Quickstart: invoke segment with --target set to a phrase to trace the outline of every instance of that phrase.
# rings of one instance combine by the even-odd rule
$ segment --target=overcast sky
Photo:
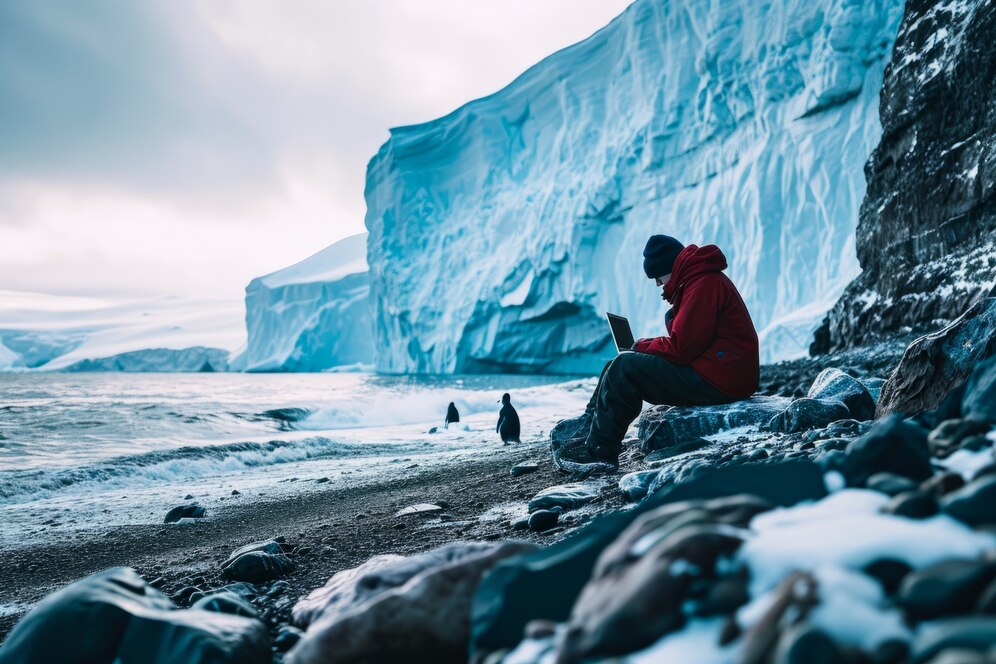
[[[547,55],[590,35],[620,13],[631,0],[198,0],[45,0],[0,1],[0,289],[94,296],[127,297],[158,294],[241,298],[248,280],[298,261],[345,236],[363,231],[365,164],[388,136],[387,128],[430,120],[500,88]]]

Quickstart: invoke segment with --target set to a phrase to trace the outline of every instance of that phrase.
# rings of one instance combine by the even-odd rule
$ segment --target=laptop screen
[[[606,313],[613,339],[619,351],[631,349],[635,342],[628,320],[626,318],[610,313]]]

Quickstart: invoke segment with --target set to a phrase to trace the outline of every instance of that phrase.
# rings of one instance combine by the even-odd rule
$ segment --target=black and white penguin
[[[459,413],[456,407],[454,402],[450,402],[446,413],[444,428],[448,428],[449,423],[456,423],[460,421]]]
[[[510,394],[506,393],[502,397],[501,401],[502,405],[500,412],[496,430],[499,433],[504,444],[508,444],[512,442],[520,443],[520,423],[518,415],[514,407],[511,405]]]

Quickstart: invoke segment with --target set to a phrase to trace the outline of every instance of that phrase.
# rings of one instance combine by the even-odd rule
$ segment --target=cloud
[[[357,0],[352,2],[241,0],[163,0],[144,2],[117,0],[5,0],[0,5],[0,283],[6,288],[81,294],[163,292],[238,297],[249,278],[284,267],[363,227],[365,167],[393,126],[429,121],[472,99],[492,93],[549,53],[586,37],[624,9],[629,0]]]

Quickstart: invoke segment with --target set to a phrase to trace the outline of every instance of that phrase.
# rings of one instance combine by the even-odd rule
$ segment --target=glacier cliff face
[[[366,256],[367,233],[363,233],[343,239],[318,253],[290,267],[253,280],[246,289],[246,323],[249,341],[241,361],[247,371],[319,371],[345,365],[372,365],[374,353]]]
[[[378,347],[377,369],[388,372],[593,371],[610,355],[605,310],[629,316],[637,336],[662,335],[665,309],[654,286],[642,274],[642,248],[649,234],[668,233],[687,243],[718,243],[730,260],[729,274],[743,294],[761,334],[763,360],[805,354],[812,329],[858,270],[853,235],[865,187],[862,166],[881,135],[877,107],[882,72],[902,11],[902,0],[773,0],[639,0],[612,23],[588,39],[547,58],[500,91],[426,124],[397,128],[369,164],[366,189],[371,298]]]

